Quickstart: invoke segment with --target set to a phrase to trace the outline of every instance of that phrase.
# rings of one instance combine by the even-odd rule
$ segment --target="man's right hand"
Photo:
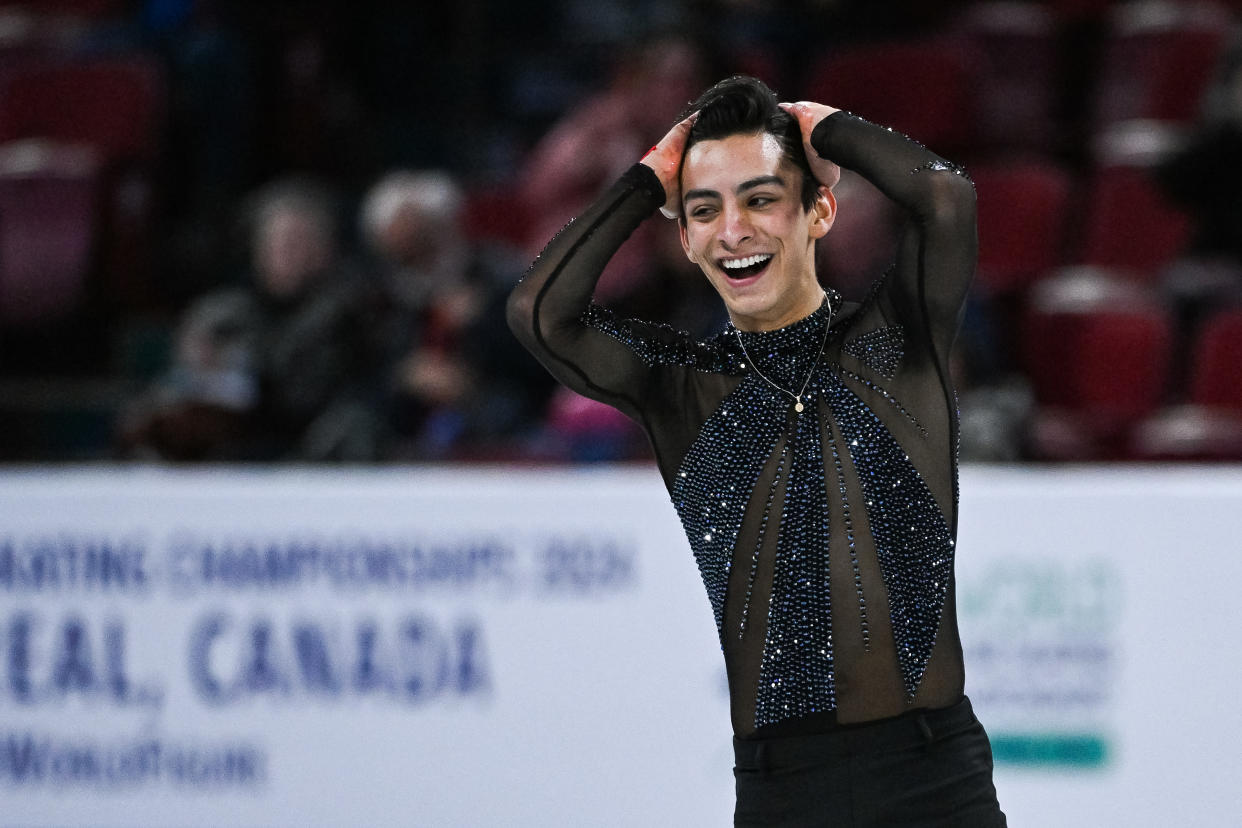
[[[695,112],[674,126],[640,161],[654,171],[662,186],[667,199],[660,209],[662,214],[669,218],[677,218],[681,213],[680,197],[680,167],[690,129],[699,113]]]

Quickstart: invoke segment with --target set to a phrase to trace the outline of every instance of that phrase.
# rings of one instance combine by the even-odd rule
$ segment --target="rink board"
[[[728,708],[722,662],[711,613],[689,549],[655,470],[645,467],[571,470],[425,468],[394,470],[174,470],[120,468],[10,470],[0,481],[0,825],[721,825],[729,823],[733,796]],[[1234,467],[1021,469],[971,467],[963,471],[957,567],[958,611],[967,665],[967,689],[993,740],[1000,797],[1013,825],[1233,826],[1241,809],[1235,776],[1241,725],[1231,701],[1240,684],[1242,471]]]

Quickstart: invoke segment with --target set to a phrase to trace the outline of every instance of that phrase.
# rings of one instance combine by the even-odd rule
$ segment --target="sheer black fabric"
[[[904,136],[840,111],[817,125],[811,143],[819,154],[863,175],[904,209],[907,216],[894,263],[862,303],[842,305],[835,293],[812,315],[778,331],[744,332],[728,326],[713,338],[699,342],[667,326],[617,317],[591,301],[594,285],[609,259],[634,229],[665,201],[655,173],[638,164],[549,243],[509,300],[509,320],[517,336],[561,382],[580,393],[617,407],[644,427],[699,566],[718,625],[729,680],[734,733],[742,738],[808,732],[899,714],[914,707],[946,707],[962,698],[964,678],[955,614],[952,570],[957,507],[956,402],[949,380],[948,356],[975,263],[976,246],[973,186],[960,170]],[[754,369],[786,389],[797,389],[809,374],[802,413]]]

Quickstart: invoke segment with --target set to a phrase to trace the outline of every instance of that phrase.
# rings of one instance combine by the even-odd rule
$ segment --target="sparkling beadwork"
[[[697,343],[665,326],[620,319],[594,304],[582,317],[588,325],[624,344],[648,366],[676,365],[733,376],[739,381],[702,425],[674,477],[670,493],[695,557],[715,619],[722,647],[726,647],[725,610],[735,556],[740,551],[737,639],[762,633],[762,651],[755,688],[754,726],[837,708],[829,570],[831,529],[828,491],[839,502],[851,572],[864,651],[872,651],[872,621],[863,589],[858,518],[848,490],[850,476],[856,477],[880,573],[886,589],[897,664],[908,699],[915,696],[934,646],[952,569],[953,548],[950,531],[934,497],[899,443],[848,382],[874,392],[903,414],[925,438],[927,431],[889,390],[827,358],[814,366],[823,342],[836,342],[831,352],[858,358],[875,376],[892,377],[904,354],[904,335],[899,325],[877,330],[843,344],[833,338],[824,309],[779,331],[737,333],[731,326],[714,339]],[[753,550],[735,549],[752,495],[764,497]],[[754,592],[764,544],[773,549],[771,590],[760,598]],[[795,388],[809,377],[799,400],[805,413],[798,417],[789,396],[758,376],[760,370],[774,383]],[[761,496],[756,490],[765,467],[775,469]]]
[[[762,549],[771,513],[771,508],[775,494],[780,484],[784,467],[788,454],[788,443],[784,443],[776,469],[768,491],[751,562],[741,619],[739,625],[739,639],[743,636],[745,631],[750,609],[754,583],[758,567],[760,550]]]
[[[949,701],[961,656],[949,640],[941,653],[934,649],[952,578],[959,437],[944,354],[936,348],[951,325],[947,304],[965,288],[966,267],[941,270],[939,251],[969,237],[967,222],[914,226],[907,233],[945,229],[944,244],[902,243],[893,266],[862,302],[842,309],[834,325],[820,315],[730,344],[717,337],[701,343],[669,327],[620,318],[597,306],[586,308],[571,336],[571,324],[602,246],[590,247],[592,237],[616,241],[665,200],[664,189],[651,169],[636,164],[622,182],[549,245],[550,262],[540,257],[537,278],[508,309],[532,312],[520,335],[571,388],[623,409],[647,431],[704,581],[726,655],[733,720],[740,734],[794,717],[835,708],[839,699],[862,716],[894,712],[896,694],[933,703]],[[929,154],[892,154],[898,169],[874,170],[885,191],[899,194],[903,183],[934,198],[909,205],[916,219],[942,195],[964,198],[960,169]],[[788,386],[781,393],[759,382],[765,373]],[[947,681],[925,679],[931,658]],[[822,361],[808,362],[817,341]],[[843,644],[834,654],[834,624]],[[848,664],[851,682],[837,686]],[[570,277],[568,289],[556,282],[563,273]],[[930,436],[915,415],[935,428]],[[841,139],[856,140],[851,126]]]
[[[911,170],[912,174],[928,171],[934,172],[947,171],[967,179],[973,181],[970,176],[965,167],[942,159],[932,159],[924,162]]]
[[[903,450],[877,416],[835,376],[825,393],[843,437],[850,443],[849,453],[867,502],[867,516],[888,595],[894,640],[908,699],[915,696],[934,646],[953,564],[951,532],[930,490]]]
[[[893,325],[871,331],[849,340],[842,347],[842,352],[857,359],[873,371],[888,379],[893,379],[904,353],[904,332],[901,325]]]
[[[724,348],[719,341],[697,342],[671,326],[620,317],[612,311],[592,302],[579,318],[582,323],[617,340],[628,348],[648,367],[660,365],[677,365],[694,367],[704,371],[719,371],[725,373],[740,373],[743,369],[740,360],[733,350]]]
[[[852,517],[841,455],[830,423],[825,423],[824,430],[832,456],[842,507],[845,530],[857,598],[859,605],[861,635],[865,651],[870,652],[870,630],[857,551]],[[857,441],[852,442],[857,446]]]
[[[735,488],[745,491],[753,490],[761,469],[778,442],[785,417],[785,402],[756,377],[747,376],[703,427],[683,462],[671,492],[673,501],[685,530],[706,589],[723,645],[723,617],[733,545],[706,539],[709,534],[702,515],[707,504],[727,500],[727,493]],[[745,504],[739,503],[732,508],[721,509],[714,520],[717,535],[736,539],[744,516]]]
[[[723,616],[733,549],[725,544],[702,542],[702,509],[734,490],[753,491],[768,460],[780,450],[776,475],[770,485],[746,587],[753,598],[754,573],[770,520],[776,491],[783,480],[785,491],[779,516],[772,588],[767,601],[767,615],[755,713],[756,726],[835,707],[828,577],[828,512],[823,487],[823,458],[816,421],[799,418],[792,425],[788,419],[788,397],[749,371],[701,428],[676,477],[672,495],[700,569],[724,645]],[[804,320],[777,332],[742,332],[746,348],[771,379],[790,386],[808,376],[818,356],[818,349],[805,347],[808,335],[821,343],[828,314],[822,309]],[[737,505],[716,513],[716,529],[736,538],[744,517],[746,503],[733,501]],[[802,399],[809,409],[817,410],[813,377]],[[749,596],[743,606],[741,634],[745,634],[753,607]]]
[[[797,418],[790,438],[793,444],[778,541],[755,713],[756,724],[835,708],[834,664],[831,655],[832,618],[828,585],[828,510],[823,487],[823,458],[818,425],[809,419]],[[828,657],[814,657],[823,650]]]
[[[882,386],[845,368],[836,362],[830,366],[843,375],[863,385],[879,394],[891,404],[911,422],[918,430],[921,436],[928,437],[928,430],[906,409],[904,405]]]

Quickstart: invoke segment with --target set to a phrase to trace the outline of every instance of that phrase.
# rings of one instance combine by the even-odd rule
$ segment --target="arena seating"
[[[26,328],[64,319],[79,309],[86,298],[92,253],[98,236],[98,207],[100,167],[96,154],[88,149],[42,141],[21,141],[0,145],[0,320],[4,325]]]
[[[947,153],[961,149],[968,144],[973,128],[973,114],[970,99],[971,57],[964,52],[960,43],[949,41],[923,40],[848,46],[831,53],[813,65],[806,76],[805,90],[808,98],[819,101],[831,101],[834,106],[864,114],[871,120],[889,125],[908,134],[918,136],[921,142]]]
[[[1020,291],[1060,264],[1069,230],[1070,206],[1073,187],[1069,172],[1053,161],[1035,158],[1013,163],[998,163],[973,166],[970,171],[976,186],[979,236],[978,286],[994,295]]]
[[[1032,453],[1043,459],[1067,459],[1076,454],[1087,459],[1120,459],[1134,426],[1161,407],[1169,377],[1172,348],[1172,320],[1149,289],[1113,272],[1081,267],[1068,269],[1044,281],[1033,290],[1022,332],[1022,362],[1038,403],[1037,419],[1042,419],[1033,436]]]

